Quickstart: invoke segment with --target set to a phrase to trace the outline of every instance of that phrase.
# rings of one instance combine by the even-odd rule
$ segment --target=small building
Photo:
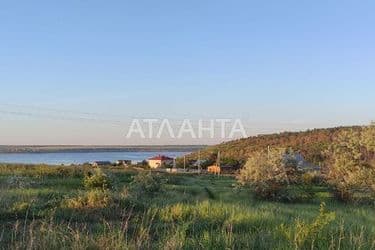
[[[117,166],[124,166],[126,167],[131,165],[132,163],[132,161],[130,160],[117,160],[116,163]]]
[[[321,167],[313,164],[305,160],[305,159],[302,154],[298,153],[294,153],[290,155],[287,155],[289,154],[284,155],[284,159],[286,162],[289,158],[297,164],[297,168],[299,171],[308,172],[321,171]]]
[[[95,161],[90,164],[95,167],[104,166],[110,166],[113,164],[109,161]]]
[[[169,166],[172,166],[174,161],[174,159],[163,155],[159,155],[148,159],[148,163],[149,167],[154,169],[157,168]]]
[[[209,166],[207,169],[207,171],[208,173],[219,174],[221,173],[221,167],[217,165],[211,165],[213,166]]]

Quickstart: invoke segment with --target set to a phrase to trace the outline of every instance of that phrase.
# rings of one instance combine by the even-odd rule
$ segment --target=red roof
[[[159,155],[151,158],[148,159],[151,160],[159,160],[163,161],[172,160],[174,159],[163,155]]]

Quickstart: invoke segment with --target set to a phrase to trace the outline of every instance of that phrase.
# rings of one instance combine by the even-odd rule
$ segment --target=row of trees
[[[375,194],[375,126],[371,125],[366,127],[344,130],[337,135],[327,149],[320,153],[325,158],[323,171],[319,173],[307,172],[298,168],[298,164],[295,153],[284,148],[273,149],[267,152],[262,151],[253,153],[238,176],[239,183],[245,186],[249,186],[254,190],[256,195],[261,198],[277,200],[286,200],[290,201],[294,200],[311,198],[312,194],[310,185],[313,179],[318,182],[323,181],[330,186],[334,194],[339,200],[350,201],[362,199],[373,199]]]

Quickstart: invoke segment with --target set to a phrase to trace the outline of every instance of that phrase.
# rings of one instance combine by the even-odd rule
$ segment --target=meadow
[[[367,204],[353,204],[339,203],[333,199],[325,186],[314,186],[315,198],[307,202],[287,203],[256,200],[251,190],[238,187],[236,179],[232,176],[197,175],[152,173],[148,175],[157,176],[157,182],[141,182],[150,171],[141,169],[107,168],[102,170],[109,182],[104,188],[93,188],[96,184],[85,182],[85,176],[93,171],[90,167],[75,166],[69,167],[34,166],[0,165],[0,249],[375,249],[375,206]],[[134,184],[137,175],[141,185]]]

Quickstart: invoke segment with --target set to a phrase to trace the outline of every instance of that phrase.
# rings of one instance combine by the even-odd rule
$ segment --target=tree
[[[342,131],[335,140],[328,152],[329,165],[328,176],[328,181],[334,188],[334,193],[337,198],[344,201],[347,201],[355,199],[358,193],[374,195],[375,189],[375,166],[374,162],[375,140],[375,125],[371,125],[358,130]]]
[[[237,178],[241,185],[253,188],[257,197],[265,199],[278,200],[285,200],[290,201],[298,199],[299,194],[295,193],[292,195],[288,194],[288,189],[291,184],[299,183],[301,174],[297,168],[297,163],[296,154],[292,151],[281,149],[273,149],[266,152],[256,152],[249,158],[244,167],[240,172]]]

